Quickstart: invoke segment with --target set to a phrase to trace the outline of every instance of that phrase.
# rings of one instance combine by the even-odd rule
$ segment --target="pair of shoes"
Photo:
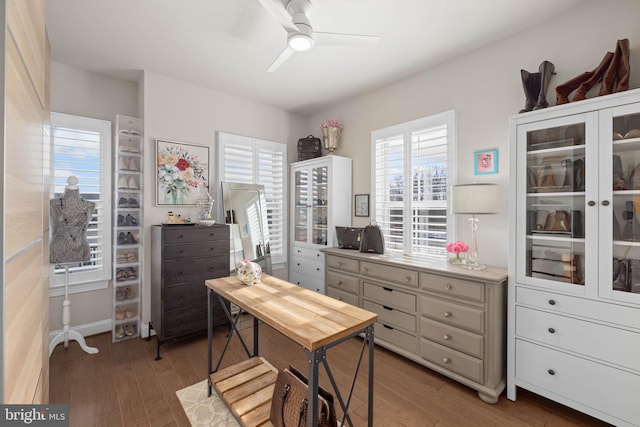
[[[127,288],[130,288],[128,287],[121,287],[116,289],[116,301],[122,301],[126,299],[127,299]]]
[[[120,308],[116,308],[115,315],[115,319],[117,320],[121,320],[125,318],[125,310],[124,310]]]
[[[118,325],[115,327],[115,331],[114,333],[116,338],[120,339],[124,337],[125,336],[125,332],[123,327],[122,325]]]
[[[140,141],[132,140],[131,138],[126,141],[120,141],[119,146],[119,150],[123,152],[138,153],[140,153],[139,142]]]
[[[536,73],[531,73],[525,70],[521,69],[521,78],[525,95],[525,107],[518,112],[521,113],[548,107],[548,102],[546,96],[547,89],[552,76],[555,74],[555,68],[554,64],[548,61],[543,61],[539,66],[539,71]]]
[[[120,232],[118,236],[118,244],[120,245],[131,244],[135,244],[139,242],[136,240],[131,232],[127,232],[126,235],[124,232]]]
[[[140,171],[140,169],[137,158],[132,157],[131,158],[125,157],[119,157],[118,164],[118,169],[122,171]]]
[[[120,176],[118,182],[118,188],[121,189],[133,189],[138,190],[139,188],[138,180],[136,176]]]
[[[122,129],[118,132],[121,134],[128,135],[128,134],[136,136],[139,136],[140,134],[141,133],[137,130],[133,129]]]
[[[617,41],[615,53],[614,51],[611,62],[602,79],[599,95],[605,95],[613,93],[625,91],[629,88],[630,68],[630,45],[628,39],[622,39]]]
[[[124,252],[118,252],[117,254],[116,263],[119,264],[124,264],[128,262],[128,254]]]
[[[119,281],[125,281],[129,280],[129,276],[127,272],[123,269],[118,269],[116,273],[116,280]]]
[[[138,258],[136,252],[134,251],[130,251],[132,252],[127,252],[125,253],[126,257],[128,263],[134,263],[138,262]]]
[[[128,323],[123,326],[125,336],[131,336],[135,334],[135,330],[132,324]]]
[[[559,105],[571,102],[568,96],[575,90],[577,91],[572,101],[577,101],[586,99],[586,93],[596,84],[601,82],[605,74],[611,63],[614,56],[613,52],[607,52],[598,66],[594,70],[585,72],[556,87],[556,92],[557,96],[556,101],[556,105]]]
[[[127,280],[133,280],[137,279],[137,272],[135,268],[133,267],[126,267],[125,270],[124,270],[127,276]]]
[[[137,226],[138,224],[137,220],[130,214],[127,214],[127,216],[122,215],[118,215],[117,220],[118,227],[119,226]]]
[[[137,200],[135,198],[131,197],[129,198],[121,197],[118,202],[118,207],[121,208],[138,208],[140,207]]]

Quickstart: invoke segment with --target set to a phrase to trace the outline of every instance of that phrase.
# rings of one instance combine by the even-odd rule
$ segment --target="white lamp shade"
[[[498,212],[498,186],[495,184],[465,184],[463,185],[456,185],[452,186],[451,199],[451,208],[453,213],[458,214],[492,214]]]

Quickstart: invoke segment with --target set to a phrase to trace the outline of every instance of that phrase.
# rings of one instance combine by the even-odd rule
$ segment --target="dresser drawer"
[[[182,284],[174,286],[168,286],[163,289],[162,302],[164,311],[171,311],[195,306],[205,304],[207,303],[207,289],[203,282],[191,282],[193,283]]]
[[[226,226],[212,227],[207,227],[187,226],[185,227],[167,228],[163,230],[163,238],[165,244],[174,244],[189,243],[213,240],[229,240],[229,231]]]
[[[516,307],[516,335],[567,350],[579,353],[602,360],[608,363],[620,365],[640,372],[640,334],[629,331],[541,311],[522,307]],[[588,337],[584,335],[588,330]]]
[[[428,297],[421,297],[421,308],[420,312],[425,316],[447,324],[456,326],[480,333],[484,333],[484,312],[478,309],[457,304]]]
[[[196,243],[177,245],[166,245],[164,248],[164,256],[165,260],[180,259],[203,257],[209,257],[228,253],[229,249],[229,243],[225,240],[214,240],[201,243]]]
[[[364,261],[360,263],[360,274],[373,278],[396,283],[406,286],[415,287],[417,288],[418,284],[418,273],[415,271],[407,270],[406,268],[394,267]]]
[[[326,285],[331,287],[338,288],[345,292],[347,292],[358,295],[358,290],[359,280],[357,277],[349,276],[329,271],[326,274]]]
[[[326,294],[331,297],[347,303],[358,307],[358,296],[351,293],[345,292],[340,289],[337,289],[331,286],[327,286],[326,290]]]
[[[307,275],[294,271],[292,271],[289,276],[289,282],[303,287],[310,290],[325,294],[325,284],[322,278],[315,277]]]
[[[330,268],[337,269],[349,272],[355,273],[359,273],[359,262],[360,261],[331,255],[327,255],[327,266]]]
[[[483,361],[479,359],[466,355],[431,341],[421,338],[420,341],[420,356],[426,360],[479,383],[483,383]]]
[[[484,284],[481,282],[477,282],[424,273],[419,273],[419,285],[421,289],[432,291],[458,298],[458,297],[480,302],[484,302]]]
[[[387,306],[398,308],[405,311],[412,312],[416,312],[416,295],[404,292],[387,287],[386,287],[365,282],[363,284],[363,297],[366,297],[377,300]]]
[[[310,258],[305,258],[298,256],[292,256],[290,260],[292,270],[310,276],[320,278],[324,277],[324,261],[322,260]]]
[[[552,399],[559,395],[573,402],[579,402],[588,407],[601,411],[635,426],[640,418],[640,406],[638,402],[638,392],[640,388],[640,376],[551,349],[516,339],[516,363],[515,372],[517,384],[528,388],[527,383],[540,389],[535,391],[542,394],[546,391],[550,392]]]
[[[226,255],[204,258],[200,258],[185,260],[175,260],[165,261],[163,270],[164,278],[163,286],[169,286],[182,283],[195,282],[199,281],[203,282],[208,279],[220,277],[228,276],[228,255]]]
[[[363,307],[364,309],[378,314],[380,322],[395,327],[399,327],[411,332],[416,332],[416,319],[415,315],[408,314],[396,309],[369,301],[363,300]]]
[[[466,331],[425,318],[421,316],[420,323],[420,336],[445,346],[465,353],[483,360],[483,336]]]
[[[197,306],[163,313],[163,318],[162,339],[170,339],[174,337],[179,337],[207,330],[207,304]],[[214,325],[223,325],[228,323],[221,308],[214,311],[217,315],[214,319]]]
[[[382,340],[388,343],[402,348],[412,353],[417,354],[417,338],[414,336],[394,328],[390,325],[378,322],[376,322],[374,327],[375,329],[375,340]]]
[[[516,299],[517,303],[538,307],[550,311],[586,317],[607,323],[611,323],[634,328],[640,330],[640,317],[638,308],[629,307],[616,304],[607,304],[600,301],[595,301],[583,298],[558,294],[516,286]]]
[[[300,247],[291,247],[291,253],[292,257],[299,257],[318,260],[324,267],[324,253],[320,252],[319,250]]]

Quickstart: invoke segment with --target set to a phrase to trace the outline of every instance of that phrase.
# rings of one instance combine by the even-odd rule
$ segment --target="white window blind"
[[[372,132],[372,149],[373,217],[381,227],[385,236],[385,243],[387,251],[423,256],[445,257],[446,253],[445,248],[450,231],[448,207],[448,176],[452,176],[453,170],[452,163],[454,147],[454,111],[437,115]]]
[[[70,264],[66,265],[69,269],[70,292],[78,292],[106,287],[111,276],[111,257],[110,253],[111,239],[110,195],[111,187],[111,165],[110,158],[111,123],[106,121],[51,112],[51,174],[52,178],[51,198],[58,198],[64,193],[68,177],[72,175],[77,177],[81,197],[96,203],[96,208],[90,221],[86,235],[90,248],[91,257],[89,261]],[[65,281],[65,265],[52,266],[51,295],[62,294]]]
[[[219,132],[218,137],[219,167],[219,181],[265,185],[266,204],[265,208],[267,213],[271,255],[273,264],[286,262],[286,211],[285,207],[286,187],[286,144],[278,143]]]

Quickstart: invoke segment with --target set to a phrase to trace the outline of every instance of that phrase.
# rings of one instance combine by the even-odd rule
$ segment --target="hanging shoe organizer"
[[[142,133],[143,123],[141,119],[120,115],[116,116],[114,167],[114,211],[113,222],[114,226],[113,247],[113,285],[114,289],[113,310],[113,325],[112,334],[114,342],[140,336],[140,299],[142,279],[142,202],[143,138]]]

